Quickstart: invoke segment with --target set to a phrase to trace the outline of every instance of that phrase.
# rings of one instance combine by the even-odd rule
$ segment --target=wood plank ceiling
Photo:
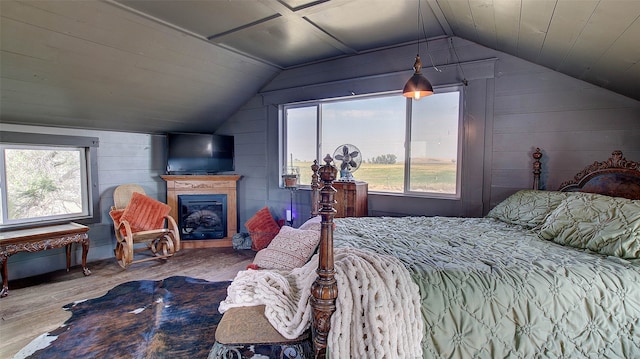
[[[547,67],[638,100],[640,93],[640,0],[428,0],[347,0],[190,0],[22,1],[2,0],[0,4],[2,98],[0,120],[6,122],[150,132],[179,131],[212,131],[280,71],[313,63],[413,42],[418,39],[457,36]],[[418,7],[422,26],[418,27]]]

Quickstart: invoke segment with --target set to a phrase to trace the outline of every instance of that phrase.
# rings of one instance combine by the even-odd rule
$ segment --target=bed
[[[640,163],[625,159],[620,151],[614,151],[609,159],[591,164],[555,191],[539,191],[542,152],[538,149],[533,154],[534,189],[518,191],[497,205],[484,218],[418,217],[370,217],[334,219],[332,182],[337,174],[330,157],[325,158],[325,165],[313,167],[312,191],[313,215],[319,215],[320,241],[316,261],[310,264],[317,267],[308,302],[304,292],[298,303],[310,303],[311,328],[315,357],[325,357],[328,352],[334,357],[455,357],[459,358],[532,357],[640,357],[640,203]],[[362,281],[340,286],[344,251],[373,253],[387,259],[380,266],[384,282],[398,283],[395,288],[415,288],[413,302],[405,299],[390,304],[376,297],[377,311],[350,304],[348,311],[341,302],[343,292],[359,286],[364,287],[352,297],[368,297],[366,290],[379,285],[363,285]],[[345,351],[335,338],[347,336],[343,331],[350,331],[351,352]],[[381,314],[387,307],[392,317],[405,318],[397,324],[387,324]],[[402,346],[415,344],[408,341],[409,336],[419,338],[418,348],[410,350]],[[405,283],[401,273],[391,278],[385,273],[405,271],[412,283]],[[370,310],[378,316],[356,324],[357,315],[365,317]],[[343,318],[345,312],[358,312],[354,318]],[[402,271],[387,263],[401,263]],[[421,319],[406,325],[413,316]],[[362,328],[374,329],[362,335]],[[380,343],[371,341],[376,335]],[[382,344],[393,347],[379,349]]]

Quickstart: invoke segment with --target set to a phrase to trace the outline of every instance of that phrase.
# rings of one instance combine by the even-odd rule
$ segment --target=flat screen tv
[[[168,150],[167,155],[167,173],[176,175],[203,174],[211,174],[234,170],[234,136],[194,133],[169,133],[167,146]]]

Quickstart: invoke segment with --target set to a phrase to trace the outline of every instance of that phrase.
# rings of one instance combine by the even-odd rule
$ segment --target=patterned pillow
[[[640,200],[633,200],[588,193],[575,193],[575,195],[567,198],[549,215],[540,229],[539,235],[544,238],[560,244],[589,250],[607,255],[630,259],[635,258],[640,258]]]
[[[245,225],[248,231],[252,241],[252,250],[257,251],[267,247],[274,237],[279,233],[280,229],[270,212],[268,207],[264,207],[246,222]]]
[[[164,218],[169,214],[171,207],[164,203],[158,201],[152,198],[137,192],[133,192],[130,201],[124,210],[120,218],[120,221],[128,221],[133,232],[138,232],[148,230],[163,228],[164,224]]]
[[[289,270],[303,266],[311,257],[315,251],[320,241],[320,232],[315,230],[303,230],[290,227],[284,226],[271,242],[268,247],[259,251],[254,258],[253,264],[259,268],[266,269],[274,269]]]
[[[507,223],[525,226],[529,228],[533,228],[542,224],[548,215],[566,198],[570,195],[570,193],[554,191],[528,190],[521,190],[513,194],[490,210],[486,217],[494,218]]]

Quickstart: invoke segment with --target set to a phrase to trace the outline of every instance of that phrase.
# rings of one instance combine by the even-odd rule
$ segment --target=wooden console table
[[[91,274],[90,270],[86,267],[86,259],[89,248],[90,242],[87,232],[90,229],[86,226],[71,222],[67,224],[56,225],[0,232],[0,264],[2,268],[2,278],[3,282],[0,294],[0,298],[8,295],[8,274],[7,265],[8,257],[19,252],[34,252],[66,246],[66,267],[68,272],[70,267],[71,247],[71,243],[81,243],[83,248],[82,257],[82,263],[83,273],[86,277]]]

